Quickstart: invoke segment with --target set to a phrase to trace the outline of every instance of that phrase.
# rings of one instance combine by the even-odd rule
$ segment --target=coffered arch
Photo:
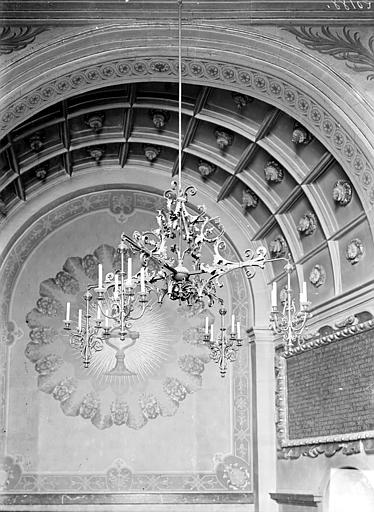
[[[283,235],[297,265],[299,280],[307,279],[315,265],[322,265],[327,275],[327,285],[310,286],[314,304],[320,305],[343,292],[360,287],[368,281],[362,265],[353,265],[345,256],[351,240],[365,240],[365,259],[373,254],[370,217],[372,210],[371,171],[366,155],[371,143],[366,136],[367,123],[360,102],[349,102],[349,112],[343,112],[342,93],[348,89],[337,77],[330,77],[329,88],[323,83],[323,74],[329,71],[317,58],[296,51],[288,44],[252,31],[192,24],[185,27],[184,44],[189,49],[183,57],[183,95],[184,173],[200,180],[202,189],[209,186],[219,205],[230,201],[245,220],[249,239],[269,245]],[[92,169],[101,172],[103,167],[135,165],[144,170],[144,145],[155,145],[162,148],[157,160],[171,177],[177,169],[177,64],[174,47],[169,45],[175,34],[174,24],[153,25],[137,23],[130,27],[113,25],[76,31],[47,43],[32,56],[21,76],[22,61],[15,63],[9,82],[10,93],[4,96],[3,132],[8,132],[2,147],[4,170],[1,181],[2,195],[9,218],[17,202],[40,192],[47,183],[76,175],[91,159]],[[353,187],[353,199],[347,207],[337,204],[332,197],[333,187],[338,180],[349,180]],[[264,167],[271,161],[279,163],[284,176],[280,183],[264,180]],[[296,121],[312,135],[311,143],[297,145],[291,141]],[[316,229],[309,237],[297,229],[301,219],[309,212],[316,216]],[[151,120],[151,110],[165,111],[168,118],[165,128],[157,131]],[[233,136],[231,143],[222,151],[218,149],[215,133],[218,128]],[[197,174],[200,160],[216,167],[215,172],[205,180]],[[103,116],[103,127],[96,132],[87,125],[88,117],[94,114]],[[256,205],[240,209],[248,188],[259,199]],[[284,282],[281,264],[276,264],[269,278]],[[30,139],[36,134],[40,134],[42,147],[36,151],[30,148]],[[341,270],[346,266],[354,271],[354,278],[345,283]],[[243,97],[241,109],[236,108],[235,92]],[[91,153],[96,150],[97,161]]]

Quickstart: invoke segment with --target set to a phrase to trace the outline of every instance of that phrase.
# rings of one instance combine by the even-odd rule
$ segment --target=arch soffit
[[[359,118],[364,106],[342,81],[330,74],[328,84],[322,80],[329,70],[325,67],[320,73],[322,78],[317,80],[319,60],[268,37],[260,37],[255,31],[250,35],[241,31],[219,27],[208,27],[210,37],[201,38],[204,26],[189,27],[185,38],[188,42],[188,56],[183,58],[183,82],[235,90],[274,105],[299,121],[324,144],[342,166],[354,184],[369,218],[373,216],[374,193],[373,170],[369,162],[371,143],[365,135],[365,125],[359,126],[350,120]],[[0,133],[5,134],[18,125],[45,108],[63,99],[91,90],[120,83],[140,82],[145,80],[177,82],[178,69],[174,46],[170,46],[170,31],[174,25],[168,25],[167,29],[146,24],[126,34],[127,42],[131,43],[131,37],[139,39],[139,31],[147,30],[153,35],[145,38],[142,48],[135,46],[134,41],[125,48],[127,56],[123,58],[123,27],[116,26],[116,31],[121,30],[120,50],[118,38],[105,42],[104,47],[85,42],[86,32],[73,37],[77,57],[72,60],[71,48],[72,42],[68,37],[65,52],[63,43],[50,45],[40,52],[34,52],[30,64],[35,73],[29,71],[27,81],[9,95],[0,114]],[[47,59],[48,47],[56,47],[65,60],[56,65],[53,59]],[[201,44],[211,44],[212,31],[217,36],[216,49],[200,48]],[[349,105],[352,116],[348,117],[336,99],[344,97],[345,111]],[[100,27],[95,36],[99,40],[109,27]],[[37,61],[44,62],[44,74],[40,73]],[[337,93],[345,89],[345,95]],[[221,49],[224,42],[227,50]],[[229,46],[230,37],[234,42]]]

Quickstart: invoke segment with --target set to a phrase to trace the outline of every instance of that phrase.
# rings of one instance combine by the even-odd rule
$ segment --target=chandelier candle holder
[[[303,282],[302,289],[299,300],[300,306],[299,311],[296,306],[295,300],[292,296],[291,279],[291,274],[294,267],[287,258],[287,262],[284,269],[287,274],[287,285],[285,289],[285,299],[283,303],[282,311],[278,311],[277,300],[277,282],[273,283],[271,298],[272,308],[270,315],[270,327],[276,335],[282,335],[284,346],[284,350],[286,355],[294,348],[300,345],[307,320],[313,315],[308,311],[311,304],[308,300],[307,295],[306,282]],[[279,261],[286,258],[278,258]]]
[[[84,367],[88,368],[94,352],[101,351],[115,331],[119,333],[119,340],[124,343],[130,332],[131,322],[140,319],[144,314],[149,304],[149,297],[150,290],[146,285],[146,273],[143,266],[136,275],[132,275],[132,258],[127,259],[127,273],[125,269],[125,254],[129,251],[126,245],[122,240],[118,248],[120,255],[120,269],[107,274],[103,283],[103,268],[101,264],[98,265],[98,283],[87,286],[86,292],[83,297],[85,301],[85,315],[82,309],[78,309],[78,319],[77,324],[72,331],[70,315],[71,305],[67,302],[66,317],[64,321],[64,330],[71,331],[70,338],[70,343],[72,347],[80,350]],[[91,315],[92,310],[96,312],[96,319]]]
[[[213,324],[209,324],[209,320],[206,316],[205,325],[205,333],[203,337],[203,341],[209,347],[211,359],[219,365],[221,377],[225,377],[227,370],[228,362],[233,362],[236,360],[238,351],[242,344],[241,331],[240,322],[235,322],[235,315],[232,315],[231,322],[231,330],[229,335],[225,325],[225,315],[227,314],[227,310],[223,307],[219,309],[220,319],[220,331],[216,340],[214,338],[214,329]]]

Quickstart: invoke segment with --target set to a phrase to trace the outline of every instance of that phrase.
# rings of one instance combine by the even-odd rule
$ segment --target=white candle
[[[128,258],[128,263],[127,280],[127,286],[132,286],[132,259],[130,258]]]
[[[69,322],[70,320],[70,302],[67,302],[66,307],[66,322]]]
[[[82,328],[82,311],[83,310],[79,309],[78,314],[78,330],[80,331]]]
[[[206,317],[205,322],[205,334],[208,335],[209,333],[209,319],[210,318]]]
[[[97,320],[100,320],[101,318],[101,310],[99,304],[97,307]]]
[[[303,293],[303,298],[305,303],[309,302],[308,301],[307,296],[307,285],[305,281],[303,283],[303,289],[302,287]]]
[[[103,269],[102,264],[99,264],[98,267],[98,288],[102,288],[103,286]]]
[[[145,293],[145,268],[143,267],[141,267],[140,272],[140,288],[141,293]]]
[[[241,336],[240,327],[240,322],[237,322],[237,337],[239,340]]]
[[[272,307],[277,307],[277,283],[275,282],[273,282],[272,288],[271,299],[271,303]]]
[[[235,333],[235,316],[236,315],[232,314],[231,321],[231,333]]]
[[[109,313],[108,309],[106,309],[105,314],[105,328],[108,328],[109,326]]]

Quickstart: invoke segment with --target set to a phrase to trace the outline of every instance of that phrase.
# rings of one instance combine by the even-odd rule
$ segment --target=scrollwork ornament
[[[345,180],[338,180],[335,184],[333,190],[332,196],[334,201],[341,206],[345,206],[349,204],[352,198],[352,187],[349,181]]]
[[[355,238],[357,239],[352,239],[347,246],[346,249],[345,253],[347,261],[351,263],[353,265],[358,263],[362,257],[364,253],[364,248],[363,244],[360,239]]]
[[[312,212],[308,212],[303,215],[299,221],[297,228],[297,230],[301,233],[306,236],[309,236],[315,232],[317,227],[317,222],[315,214]]]
[[[309,276],[309,280],[312,285],[317,288],[325,284],[326,280],[326,272],[323,266],[319,264],[316,264],[312,269]]]
[[[0,54],[9,54],[15,51],[23,49],[29,44],[35,41],[35,37],[47,29],[45,27],[37,26],[13,26],[5,25],[0,28]]]

